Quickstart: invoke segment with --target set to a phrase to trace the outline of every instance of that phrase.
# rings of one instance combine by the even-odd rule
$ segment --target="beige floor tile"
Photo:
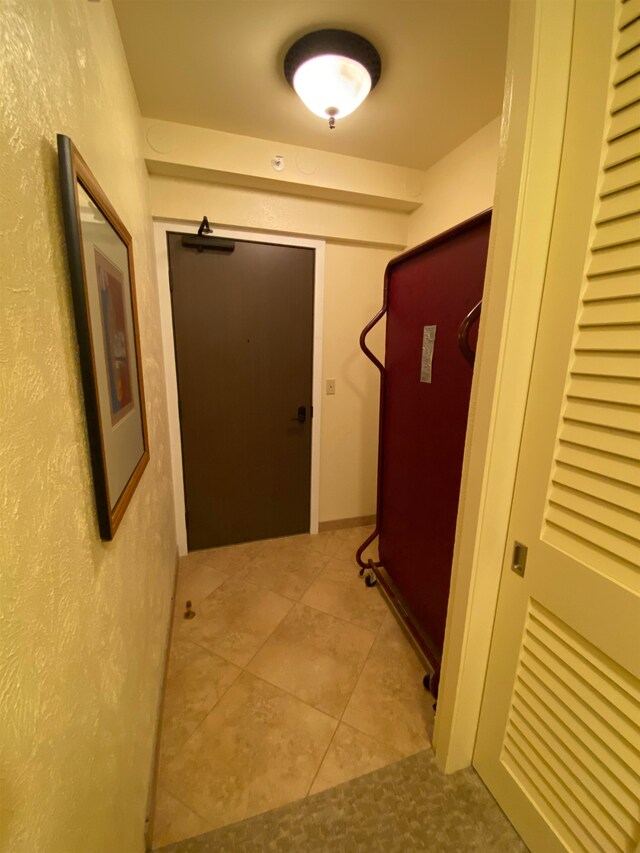
[[[373,532],[373,526],[349,528],[342,540],[339,547],[333,555],[334,559],[349,560],[355,564],[355,556],[357,551],[364,542]],[[366,549],[364,555],[365,561],[372,557],[376,561],[378,557],[377,539]]]
[[[361,545],[374,529],[373,525],[344,528],[327,531],[316,536],[310,536],[312,542],[317,541],[317,550],[322,550],[334,559],[354,561],[356,552]],[[367,557],[371,556],[377,559],[377,547],[370,547],[367,551]]]
[[[424,670],[377,588],[368,590],[358,575],[354,552],[372,528],[352,528],[317,535],[302,535],[196,552],[181,561],[165,700],[155,845],[171,843],[304,797],[310,787],[312,794],[383,766],[428,746],[433,717],[430,698],[422,686]],[[183,620],[184,599],[191,598],[197,615],[193,620]],[[336,731],[337,719],[344,710],[343,720]]]
[[[240,674],[241,670],[236,666],[189,641],[176,641],[173,645],[165,686],[160,747],[161,760],[165,761],[174,756],[224,693]]]
[[[317,610],[298,604],[287,615],[248,666],[249,671],[338,719],[346,706],[375,638],[373,633]]]
[[[375,526],[373,523],[369,525],[361,525],[338,529],[339,530],[333,531],[342,539],[363,539],[373,531]]]
[[[295,554],[301,551],[308,550],[310,537],[309,534],[297,534],[290,536],[280,537],[264,540],[254,543],[254,552],[251,557],[262,556],[278,556]]]
[[[372,631],[378,631],[389,609],[377,588],[368,588],[359,576],[355,562],[331,559],[301,599],[303,603]]]
[[[360,546],[364,541],[364,537],[362,540],[354,542],[346,539],[340,546],[334,555],[334,559],[342,560],[351,564],[356,571],[359,569],[356,559],[356,554]],[[369,547],[363,555],[365,564],[370,558],[377,559],[377,550]]]
[[[378,633],[381,641],[387,645],[392,650],[395,655],[399,655],[405,658],[408,666],[416,667],[417,666],[423,677],[430,668],[428,664],[424,661],[416,650],[409,636],[408,631],[403,629],[395,616],[393,611],[389,608],[385,616],[381,627]]]
[[[328,560],[326,556],[296,545],[288,545],[281,548],[280,553],[264,553],[252,559],[234,574],[236,579],[250,582],[296,601],[300,599]]]
[[[222,698],[178,754],[161,772],[160,784],[215,827],[226,825],[304,797],[318,768],[337,725],[336,720],[248,673],[243,673]]]
[[[315,552],[330,557],[337,549],[342,539],[338,531],[329,531],[318,534],[300,534],[292,536],[275,538],[259,543],[258,550],[260,554],[278,553],[291,548]]]
[[[347,725],[340,723],[310,791],[311,795],[386,766],[403,758],[403,753],[391,746],[380,743],[369,736]]]
[[[191,562],[204,564],[220,570],[232,576],[236,569],[241,567],[256,554],[261,543],[251,542],[189,552],[187,556],[181,558],[181,564]]]
[[[432,700],[421,682],[426,671],[390,613],[375,642],[343,717],[343,722],[400,751],[404,757],[430,746],[428,733],[431,729],[433,719]]]
[[[157,791],[154,817],[153,838],[153,847],[157,848],[210,831],[212,826],[159,786]]]
[[[205,598],[226,580],[230,575],[212,566],[183,557],[180,562],[176,590],[176,610],[184,610],[186,601],[191,599],[194,610],[201,600]]]
[[[340,538],[344,538],[348,531],[353,530],[353,527],[342,527],[338,528],[333,528],[323,531],[321,535],[329,535]]]
[[[343,537],[340,535],[343,531],[327,531],[322,533],[309,535],[308,540],[308,544],[309,548],[317,552],[325,555],[331,557],[335,554],[343,541]]]
[[[188,620],[177,618],[174,622],[174,635],[181,640],[190,640],[242,668],[246,665],[277,626],[294,604],[291,600],[252,584],[230,578],[200,603],[194,619]]]

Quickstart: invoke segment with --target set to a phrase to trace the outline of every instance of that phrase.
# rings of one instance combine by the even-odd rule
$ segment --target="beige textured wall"
[[[425,174],[420,208],[409,215],[407,241],[409,246],[415,246],[492,206],[494,195],[498,162],[501,115],[492,121],[431,167]]]
[[[387,264],[398,252],[382,248],[368,248],[328,243],[326,249],[326,265],[324,321],[323,377],[336,379],[336,396],[323,396],[320,472],[320,522],[375,514],[376,496],[378,422],[379,414],[379,372],[359,349],[359,335],[364,327],[379,310],[382,304],[384,272]],[[384,351],[384,321],[367,338],[369,346],[382,360]]]
[[[0,3],[0,166],[1,313],[0,330],[0,535],[0,850],[15,853],[134,853],[143,849],[143,831],[162,654],[168,619],[175,554],[164,383],[150,220],[146,198],[146,176],[139,139],[139,116],[111,4],[84,0],[17,2]],[[151,459],[113,543],[100,543],[96,520],[59,199],[55,132],[70,134],[133,236]]]
[[[200,221],[206,210],[209,220],[220,226],[250,228],[254,230],[273,231],[314,238],[319,237],[338,241],[391,246],[399,249],[405,246],[409,214],[352,204],[254,188],[242,188],[176,177],[151,175],[149,184],[152,215],[158,218]]]
[[[408,212],[417,209],[423,184],[424,171],[313,148],[306,148],[284,142],[247,136],[156,119],[144,118],[142,124],[145,146],[145,157],[150,173],[218,183],[376,207],[382,209]],[[272,161],[276,155],[282,158],[282,171],[274,171]],[[327,139],[327,147],[331,148],[331,140]]]

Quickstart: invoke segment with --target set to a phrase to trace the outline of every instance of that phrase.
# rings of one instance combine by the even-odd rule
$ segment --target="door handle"
[[[463,356],[469,363],[473,367],[475,359],[475,352],[470,348],[468,338],[471,325],[479,318],[482,304],[481,299],[471,310],[462,321],[458,331],[458,344]]]
[[[291,418],[301,424],[305,424],[307,417],[306,410],[306,406],[298,406],[297,417]]]

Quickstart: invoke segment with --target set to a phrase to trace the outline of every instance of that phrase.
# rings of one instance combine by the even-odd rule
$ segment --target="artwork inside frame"
[[[90,451],[100,536],[105,541],[113,538],[149,459],[147,426],[138,328],[132,241],[130,235],[70,138],[60,133],[57,138],[63,211]]]

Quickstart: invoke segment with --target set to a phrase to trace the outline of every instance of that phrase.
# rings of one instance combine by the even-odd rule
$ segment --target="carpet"
[[[278,853],[383,853],[436,853],[524,853],[527,849],[474,770],[470,768],[448,776],[440,773],[436,766],[432,750],[426,750],[401,761],[318,794],[252,818],[162,848],[162,853]]]

